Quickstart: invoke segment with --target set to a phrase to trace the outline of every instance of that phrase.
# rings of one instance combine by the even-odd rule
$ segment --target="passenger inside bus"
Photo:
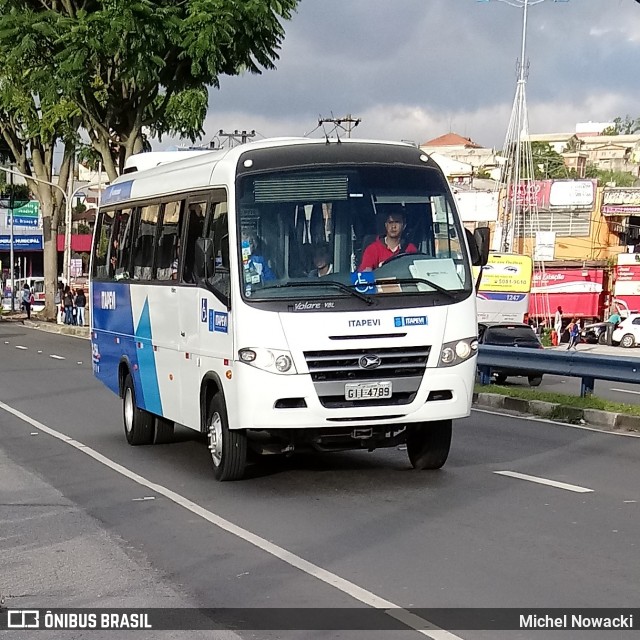
[[[270,265],[270,262],[266,256],[262,255],[261,244],[256,233],[252,231],[244,231],[242,234],[242,258],[245,277],[245,282],[249,284],[255,284],[277,279]]]

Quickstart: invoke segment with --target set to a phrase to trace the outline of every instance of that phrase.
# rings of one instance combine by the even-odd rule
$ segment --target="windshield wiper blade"
[[[396,278],[387,280],[384,279],[376,280],[374,284],[405,284],[422,283],[431,287],[436,291],[447,296],[452,300],[456,300],[456,296],[452,292],[430,280],[423,278]]]
[[[301,288],[333,286],[362,300],[369,305],[373,304],[373,301],[371,297],[358,291],[351,287],[339,282],[331,280],[311,280],[308,282],[289,282],[273,285],[266,286],[261,288],[262,291],[269,289],[276,289],[293,287]]]

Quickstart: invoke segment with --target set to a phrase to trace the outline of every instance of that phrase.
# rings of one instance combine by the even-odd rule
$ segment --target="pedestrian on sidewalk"
[[[22,292],[22,305],[26,313],[27,319],[30,319],[31,313],[31,308],[33,301],[34,297],[27,282],[25,283]]]
[[[73,324],[73,296],[71,288],[67,285],[64,290],[63,301],[64,310],[65,314],[64,319],[64,324],[71,325]]]
[[[84,326],[84,315],[86,303],[86,298],[83,289],[76,289],[76,294],[74,302],[76,311],[76,324],[79,326]]]
[[[579,340],[580,332],[580,325],[576,318],[573,318],[568,327],[569,333],[569,344],[566,350],[574,349],[575,351]]]
[[[606,342],[608,346],[612,346],[612,336],[613,332],[621,320],[617,307],[612,307],[611,312],[607,320],[606,337]]]
[[[563,319],[563,311],[561,306],[558,306],[555,314],[554,321],[554,329],[557,336],[557,340],[558,346],[561,342],[562,331]]]

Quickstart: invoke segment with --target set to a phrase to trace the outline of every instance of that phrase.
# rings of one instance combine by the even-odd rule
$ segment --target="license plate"
[[[392,381],[385,381],[383,382],[351,383],[345,384],[345,400],[356,400],[379,399],[391,398],[392,394]]]

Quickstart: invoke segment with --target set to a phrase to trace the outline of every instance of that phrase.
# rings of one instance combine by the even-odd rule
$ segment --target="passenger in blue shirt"
[[[257,238],[253,233],[247,232],[243,232],[242,237],[242,258],[245,274],[245,279],[248,284],[255,284],[277,279],[269,264],[267,258],[256,252],[258,245]]]

